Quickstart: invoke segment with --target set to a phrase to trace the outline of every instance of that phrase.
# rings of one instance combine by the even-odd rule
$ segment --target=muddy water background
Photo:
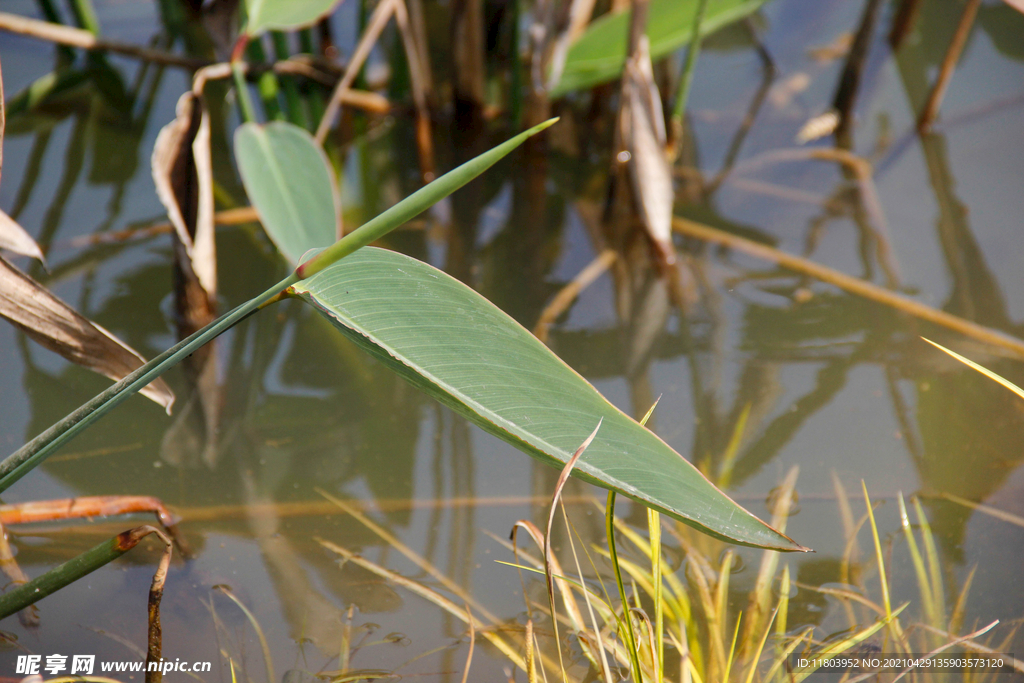
[[[392,669],[421,652],[444,648],[400,671],[459,681],[466,641],[461,625],[420,600],[352,567],[341,568],[313,539],[326,538],[413,577],[422,573],[350,518],[333,510],[316,489],[353,501],[514,626],[524,621],[519,578],[493,559],[512,559],[485,531],[503,537],[518,518],[540,519],[557,474],[483,433],[392,377],[297,303],[285,303],[241,325],[216,343],[222,411],[214,429],[207,431],[179,370],[169,376],[180,397],[174,418],[140,398],[127,403],[5,494],[5,502],[97,494],[155,495],[180,513],[197,558],[172,565],[164,605],[164,656],[216,663],[207,680],[225,680],[226,651],[253,682],[267,679],[257,638],[240,610],[213,587],[227,585],[252,611],[266,634],[278,678],[289,668],[334,669],[347,609],[355,626],[377,625],[368,641],[402,637],[358,651],[353,667]],[[1020,383],[1024,366],[992,349],[746,257],[678,240],[699,283],[699,299],[685,316],[665,308],[657,281],[640,287],[625,319],[616,312],[614,280],[603,275],[551,329],[550,346],[628,413],[662,394],[653,428],[678,451],[714,472],[745,405],[751,412],[729,491],[757,515],[767,518],[766,498],[790,468],[799,465],[799,508],[787,531],[817,554],[783,558],[803,583],[835,582],[843,542],[832,479],[886,501],[878,513],[883,536],[897,531],[896,492],[949,493],[1024,515],[1024,411],[1013,395],[929,349],[917,335],[932,337]],[[1024,18],[1001,3],[985,3],[947,95],[936,133],[918,138],[912,126],[958,18],[960,5],[925,1],[917,30],[897,56],[884,39],[895,6],[884,2],[857,101],[853,150],[872,161],[892,262],[880,263],[868,239],[879,223],[864,212],[850,177],[830,161],[770,161],[770,151],[789,148],[803,122],[829,107],[843,60],[815,61],[807,53],[856,28],[862,3],[772,1],[753,21],[778,69],[768,81],[748,33],[736,28],[712,37],[700,59],[690,103],[688,166],[712,179],[727,164],[733,167],[711,193],[680,177],[677,212],[907,293],[924,302],[1018,336],[1024,335],[1024,244],[1020,229],[1024,208]],[[162,218],[148,168],[154,138],[188,84],[187,74],[111,57],[126,84],[141,93],[130,114],[116,113],[94,89],[8,122],[0,203],[49,250],[48,271],[21,258],[16,261],[72,305],[150,357],[174,342],[170,239],[167,235],[97,247],[75,247],[74,239]],[[565,117],[540,155],[516,154],[389,244],[467,281],[530,329],[551,297],[597,255],[589,229],[605,195],[612,118],[580,95],[558,112]],[[27,632],[13,618],[0,625],[34,653],[97,654],[100,661],[136,658],[124,640],[144,648],[145,597],[157,554],[139,550],[41,603],[42,628]],[[925,498],[951,589],[977,567],[965,624],[1024,617],[1024,530],[947,501]],[[38,348],[8,325],[0,325],[0,442],[7,453],[100,390],[106,382]],[[411,120],[400,115],[359,124],[339,153],[347,224],[354,226],[418,187]],[[222,307],[237,304],[281,277],[285,267],[257,226],[221,228],[218,239]],[[132,524],[110,520],[19,532],[18,560],[32,576]],[[434,126],[440,166],[447,169],[508,135],[500,123],[474,127],[444,110]],[[52,69],[55,50],[48,44],[0,33],[7,97]],[[142,45],[162,30],[153,2],[97,2],[105,36]],[[794,599],[790,625],[822,624],[821,636],[844,627],[837,604],[801,590]],[[245,203],[223,137],[213,156],[223,206]],[[918,599],[904,545],[894,543],[894,600]],[[734,599],[741,605],[756,573],[757,552],[741,551],[748,568],[733,577]],[[485,649],[476,655],[473,678],[499,677],[506,662]],[[340,46],[352,46],[355,4],[350,0],[334,18]],[[601,541],[598,513],[584,503],[573,507],[580,530]],[[35,4],[16,0],[3,10],[36,17]],[[13,675],[13,651],[0,654],[2,675]],[[766,88],[748,133],[736,134]],[[642,511],[622,505],[623,516],[642,524]],[[448,9],[429,3],[442,27]],[[570,495],[598,493],[575,485]]]

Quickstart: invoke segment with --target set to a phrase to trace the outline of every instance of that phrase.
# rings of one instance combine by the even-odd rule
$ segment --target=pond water
[[[168,376],[179,398],[172,418],[144,399],[134,397],[4,494],[4,502],[114,494],[157,496],[178,513],[195,558],[171,565],[163,607],[164,657],[214,662],[204,680],[229,680],[228,656],[252,682],[268,679],[259,639],[244,612],[215,586],[227,586],[261,626],[278,679],[286,670],[336,670],[348,623],[362,646],[351,659],[353,668],[390,670],[427,652],[397,673],[460,681],[469,640],[462,624],[424,600],[349,564],[343,567],[316,539],[330,540],[406,576],[437,582],[322,495],[350,501],[516,629],[525,622],[521,583],[501,542],[518,518],[543,522],[558,474],[478,429],[391,375],[297,302],[284,302],[240,325],[215,343],[215,385],[196,395],[179,367]],[[994,642],[1001,642],[1024,615],[1024,528],[964,506],[958,498],[1024,516],[1024,402],[919,340],[928,336],[1021,384],[1024,366],[1011,354],[745,255],[677,238],[692,302],[681,314],[652,268],[634,265],[628,276],[601,275],[550,328],[549,345],[620,408],[639,417],[661,395],[651,429],[709,473],[729,472],[728,493],[765,520],[773,490],[797,466],[799,502],[787,521],[787,534],[817,552],[780,558],[804,585],[837,584],[845,541],[835,481],[848,492],[856,518],[864,512],[861,479],[869,491],[889,554],[894,605],[919,596],[900,528],[896,494],[919,494],[938,541],[947,595],[955,595],[973,571],[964,627],[1002,620]],[[960,3],[923,2],[916,28],[894,55],[885,38],[898,2],[882,3],[858,90],[851,150],[872,164],[877,207],[866,206],[851,170],[832,160],[783,157],[806,120],[829,109],[844,61],[812,52],[856,30],[863,3],[772,0],[750,22],[714,35],[700,55],[690,101],[689,134],[680,169],[676,213],[808,258],[1010,335],[1024,336],[1024,285],[1020,225],[1024,209],[1024,17],[998,1],[983,3],[932,134],[918,137],[913,126],[960,16]],[[148,166],[154,140],[190,81],[187,72],[109,57],[135,102],[120,112],[89,82],[51,104],[8,117],[0,204],[48,250],[47,268],[20,257],[13,262],[149,358],[175,342],[171,236],[164,234],[83,247],[86,236],[164,220]],[[554,110],[564,118],[541,151],[516,153],[388,243],[467,282],[531,330],[553,296],[597,256],[612,133],[609,102],[575,94]],[[11,617],[0,627],[33,653],[94,654],[103,661],[134,659],[145,646],[146,594],[157,556],[156,545],[134,552],[39,603],[41,626],[28,630]],[[106,380],[59,359],[5,323],[0,326],[0,442],[9,453],[106,386]],[[342,173],[344,217],[351,227],[419,187],[413,120],[401,113],[347,123],[345,144],[332,153]],[[256,224],[219,228],[217,239],[222,308],[236,305],[282,277],[288,268]],[[14,530],[18,562],[34,576],[134,523],[108,519]],[[438,167],[445,169],[509,136],[508,123],[469,126],[443,106],[434,121]],[[126,42],[165,45],[159,2],[97,1],[104,36]],[[8,100],[54,68],[56,49],[47,43],[0,32],[0,55]],[[802,588],[794,592],[790,628],[820,624],[819,638],[846,627],[839,602]],[[213,139],[219,208],[247,204],[231,165],[227,134],[238,122],[228,106]],[[570,511],[583,538],[603,545],[602,513],[585,499],[603,492],[572,481]],[[731,580],[732,603],[744,606],[762,553],[740,548],[744,566]],[[508,660],[485,647],[474,654],[473,680],[504,678]],[[342,53],[354,44],[356,4],[348,0],[333,18]],[[861,532],[861,563],[877,596],[870,537]],[[643,509],[622,501],[618,512],[643,532]],[[427,2],[431,24],[444,28],[449,5]],[[11,0],[3,10],[38,17],[34,2]],[[0,675],[12,675],[16,648],[0,653]],[[724,453],[745,418],[738,449],[728,463]],[[767,77],[754,33],[775,64]],[[437,53],[434,69],[443,76],[446,55]],[[834,148],[831,136],[811,146]]]

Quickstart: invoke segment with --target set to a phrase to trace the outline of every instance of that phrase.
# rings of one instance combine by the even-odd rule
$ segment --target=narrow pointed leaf
[[[629,11],[606,14],[592,23],[587,30],[570,48],[561,79],[552,91],[551,96],[557,97],[571,91],[591,87],[617,78],[622,72],[626,59]],[[656,60],[689,43],[692,37],[693,20],[700,0],[651,0],[646,34],[650,40],[650,57]],[[707,35],[754,12],[763,4],[765,0],[717,0],[709,4],[702,23],[701,35]]]
[[[248,20],[246,31],[250,36],[257,36],[268,30],[288,31],[311,25],[328,13],[338,4],[340,0],[246,0],[246,9]]]
[[[667,444],[610,404],[595,389],[527,331],[472,289],[426,264],[404,255],[368,247],[292,286],[288,292],[305,300],[331,321],[350,339],[404,378],[491,433],[551,466],[563,467],[601,418],[601,432],[577,463],[574,476],[621,493],[710,534],[740,544],[783,550],[805,550],[740,507],[715,487]]]
[[[124,379],[97,395],[0,462],[0,492],[4,491],[42,462],[64,444],[129,397],[151,383],[163,373],[236,324],[279,298],[293,284],[316,273],[386,234],[466,184],[504,157],[530,137],[553,125],[558,119],[551,119],[528,130],[463,164],[422,188],[327,248],[320,251],[283,280],[188,337],[128,375]],[[247,191],[254,194],[254,187],[248,186]]]
[[[329,246],[336,241],[339,200],[329,163],[321,148],[306,130],[285,122],[275,122],[265,125],[246,123],[235,134],[235,155],[246,190],[252,203],[256,208],[266,231],[283,255],[294,265],[307,250]]]

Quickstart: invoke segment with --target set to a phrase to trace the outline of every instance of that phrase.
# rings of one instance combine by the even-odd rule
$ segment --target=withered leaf
[[[15,221],[0,209],[0,249],[4,249],[39,259],[40,261],[44,260],[43,254],[35,240]]]
[[[164,127],[157,136],[151,161],[153,177],[159,199],[165,207],[189,261],[187,265],[212,302],[215,298],[217,287],[216,256],[214,236],[214,208],[209,117],[197,96],[190,90],[181,96],[176,107],[176,119]]]
[[[636,52],[627,60],[623,74],[623,96],[619,122],[622,145],[629,156],[627,164],[632,189],[643,224],[656,247],[660,258],[666,264],[675,263],[675,251],[671,236],[671,223],[674,195],[671,171],[665,150],[666,134],[661,99],[653,77],[647,37],[641,36]]]
[[[39,344],[73,362],[117,381],[145,363],[142,357],[103,328],[80,315],[39,283],[0,257],[0,316],[7,319]],[[163,380],[157,378],[140,392],[165,408],[169,414],[175,396]]]

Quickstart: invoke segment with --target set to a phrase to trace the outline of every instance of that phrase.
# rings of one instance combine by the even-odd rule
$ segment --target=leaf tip
[[[529,131],[531,135],[542,131],[550,127],[559,121],[561,117],[553,117],[535,126]]]

